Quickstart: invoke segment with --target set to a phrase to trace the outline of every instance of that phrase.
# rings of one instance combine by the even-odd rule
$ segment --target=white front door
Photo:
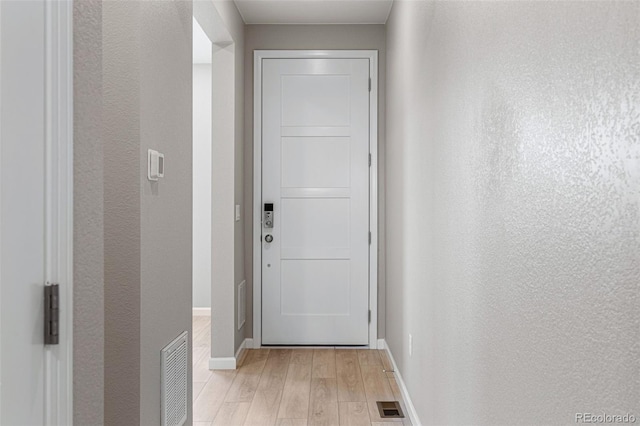
[[[263,212],[272,208],[272,229],[262,220],[262,344],[368,345],[369,272],[369,59],[315,59],[263,59],[262,75],[262,192]]]
[[[43,286],[45,279],[45,57],[45,6],[43,1],[0,1],[0,8],[0,184],[1,188],[0,209],[0,381],[0,425],[44,425],[44,397],[45,357],[43,339]]]

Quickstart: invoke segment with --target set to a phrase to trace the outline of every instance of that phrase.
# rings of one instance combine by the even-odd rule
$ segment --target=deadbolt
[[[263,222],[265,228],[273,228],[273,213],[274,215],[273,203],[265,203],[264,205]]]
[[[273,241],[273,236],[271,234],[267,234],[265,237],[265,242],[270,243]]]

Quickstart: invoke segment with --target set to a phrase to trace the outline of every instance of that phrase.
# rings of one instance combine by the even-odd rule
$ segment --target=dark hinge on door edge
[[[372,236],[371,232],[369,232],[369,245],[371,244]]]
[[[371,167],[372,163],[372,156],[373,155],[369,154],[369,167]]]
[[[371,310],[369,310],[368,313],[368,322],[371,323]]]
[[[44,344],[59,344],[59,284],[51,284],[49,285],[45,285],[44,290]]]
[[[369,92],[371,92],[372,82],[371,78],[369,78],[368,87]]]

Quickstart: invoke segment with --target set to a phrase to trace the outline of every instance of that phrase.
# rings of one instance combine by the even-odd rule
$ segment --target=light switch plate
[[[240,205],[235,205],[235,220],[236,222],[240,221],[241,216],[240,211]]]
[[[164,155],[154,150],[148,149],[148,179],[151,181],[157,181],[164,176]]]

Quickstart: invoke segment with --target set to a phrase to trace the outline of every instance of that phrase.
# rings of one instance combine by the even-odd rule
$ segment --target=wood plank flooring
[[[411,425],[408,419],[384,419],[379,417],[376,400],[399,400],[406,415],[407,411],[401,398],[395,376],[384,351],[361,349],[322,348],[314,349],[267,349],[247,350],[238,369],[233,371],[208,371],[210,335],[210,316],[194,316],[193,331],[193,419],[195,426],[244,426],[346,426]]]

